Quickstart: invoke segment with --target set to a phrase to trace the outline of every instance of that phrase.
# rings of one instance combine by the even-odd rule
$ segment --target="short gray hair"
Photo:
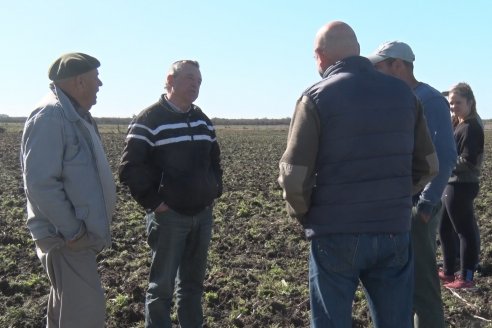
[[[169,75],[175,76],[180,73],[180,72],[183,68],[184,65],[189,64],[193,65],[194,66],[199,69],[199,65],[198,61],[192,60],[178,60],[172,64],[168,72],[167,76],[171,76]],[[168,83],[166,77],[165,87],[168,92],[170,91],[170,87]]]

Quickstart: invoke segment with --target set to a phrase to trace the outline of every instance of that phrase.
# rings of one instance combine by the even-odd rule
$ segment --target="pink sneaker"
[[[444,283],[442,284],[447,284],[455,281],[455,276],[453,275],[446,275],[442,269],[439,269],[438,273],[439,279]]]
[[[459,275],[454,281],[447,283],[444,284],[444,287],[454,289],[473,289],[475,288],[475,284],[474,281],[468,281],[463,278],[463,276]]]

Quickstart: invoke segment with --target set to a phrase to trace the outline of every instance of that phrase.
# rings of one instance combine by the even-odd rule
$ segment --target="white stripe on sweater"
[[[216,140],[216,138],[211,138],[210,136],[206,135],[194,135],[193,137],[188,135],[186,136],[175,137],[163,139],[159,140],[154,143],[147,138],[143,136],[135,134],[128,134],[126,138],[126,140],[133,139],[137,139],[142,140],[146,142],[151,146],[153,147],[163,145],[176,143],[195,140],[203,140],[213,142],[217,141]]]
[[[188,123],[181,123],[167,124],[161,125],[154,129],[151,129],[144,125],[138,123],[134,123],[129,125],[129,129],[137,128],[141,128],[146,130],[150,132],[151,134],[155,135],[162,131],[167,130],[184,128],[188,127]],[[200,125],[204,125],[209,129],[207,130],[213,131],[215,130],[213,126],[209,125],[204,121],[202,120],[197,120],[199,121],[190,122],[189,124],[192,128],[196,127]]]

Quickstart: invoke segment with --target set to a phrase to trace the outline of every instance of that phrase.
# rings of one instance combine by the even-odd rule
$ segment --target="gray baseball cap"
[[[415,59],[415,55],[409,45],[403,42],[397,41],[392,41],[390,42],[386,42],[379,46],[377,50],[372,54],[366,57],[371,61],[373,65],[378,63],[389,58],[401,59],[401,60],[412,63]]]

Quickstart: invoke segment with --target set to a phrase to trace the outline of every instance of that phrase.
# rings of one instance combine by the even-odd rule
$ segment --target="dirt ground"
[[[287,129],[255,129],[244,127],[239,129],[225,128],[219,129],[218,134],[223,153],[224,181],[225,185],[224,194],[216,204],[214,234],[211,246],[204,295],[204,313],[207,327],[309,327],[309,310],[307,275],[308,244],[296,222],[288,219],[277,182],[278,162],[285,146]],[[49,284],[34,251],[34,245],[25,226],[25,201],[19,164],[20,131],[4,131],[0,136],[0,327],[44,327]],[[143,212],[131,198],[127,190],[118,185],[118,202],[112,225],[113,246],[98,256],[100,271],[107,298],[107,327],[143,327],[143,304],[149,266],[149,250],[146,244]],[[442,290],[447,324],[451,327],[492,327],[491,283],[492,263],[492,131],[486,131],[486,156],[480,194],[475,203],[481,234],[481,271],[476,278],[478,289],[472,292],[459,292],[459,297],[446,290]],[[106,133],[103,138],[110,162],[115,173],[124,143],[124,134]],[[358,290],[353,308],[353,327],[371,327],[366,301],[362,292]]]

